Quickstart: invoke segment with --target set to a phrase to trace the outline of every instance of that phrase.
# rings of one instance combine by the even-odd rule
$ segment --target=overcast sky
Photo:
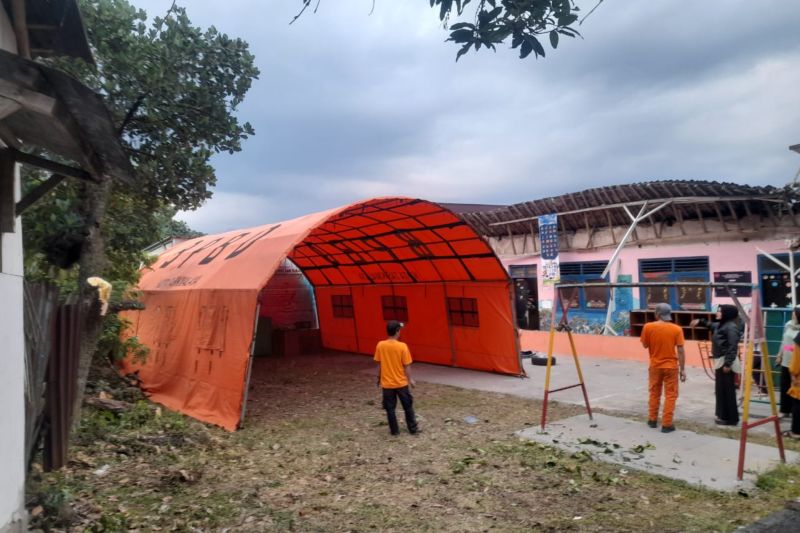
[[[600,186],[658,179],[698,179],[781,186],[792,179],[800,166],[800,157],[786,148],[800,140],[800,2],[710,0],[702,2],[606,0],[580,29],[585,39],[565,40],[544,59],[519,60],[515,51],[502,47],[496,52],[471,53],[455,63],[456,50],[426,0],[377,0],[371,15],[372,0],[321,0],[320,9],[289,25],[301,0],[270,2],[251,0],[184,0],[194,25],[212,26],[249,42],[261,73],[240,109],[240,119],[251,122],[257,131],[238,154],[215,157],[218,181],[213,198],[200,209],[180,216],[198,231],[215,232],[277,221],[375,196],[400,195],[445,202],[508,204]],[[151,15],[164,14],[172,0],[131,0]],[[586,10],[595,3],[579,2]]]

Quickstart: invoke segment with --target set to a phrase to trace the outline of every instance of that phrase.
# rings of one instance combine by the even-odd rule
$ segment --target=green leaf
[[[471,43],[466,43],[458,52],[456,58],[456,63],[459,59],[459,58],[468,52],[471,45]]]
[[[471,43],[474,39],[474,32],[469,29],[460,29],[452,32],[448,40],[458,43]]]
[[[478,19],[480,25],[484,25],[488,24],[498,16],[502,10],[502,7],[498,7],[491,10],[492,11],[487,11],[483,10],[478,13]]]
[[[558,22],[560,26],[568,26],[574,22],[578,19],[578,15],[571,13],[558,17]]]
[[[532,35],[526,36],[526,40],[530,42],[533,49],[537,56],[545,57],[545,52],[544,48],[536,37]]]
[[[440,11],[440,20],[444,20],[452,8],[452,0],[441,0]]]
[[[528,39],[523,39],[520,50],[520,58],[523,59],[525,58],[532,52],[533,48],[532,44],[530,43]]]
[[[549,34],[550,42],[553,49],[556,49],[558,45],[559,39],[558,31],[556,30],[552,30]]]

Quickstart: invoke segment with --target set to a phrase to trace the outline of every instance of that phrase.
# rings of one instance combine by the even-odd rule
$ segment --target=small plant
[[[117,362],[123,360],[126,356],[131,358],[132,361],[140,364],[145,362],[150,349],[140,342],[138,336],[126,336],[125,332],[132,326],[130,321],[116,314],[111,314],[106,317],[103,327],[103,331],[99,339],[97,349],[100,354],[106,355],[110,361]]]
[[[780,464],[775,468],[758,476],[756,485],[760,490],[785,492],[790,496],[796,496],[800,495],[800,487],[797,480],[800,480],[800,466]]]

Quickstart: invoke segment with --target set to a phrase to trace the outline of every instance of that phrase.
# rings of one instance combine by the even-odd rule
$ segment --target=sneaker
[[[658,424],[657,421],[658,420],[649,420],[648,419],[647,424],[650,428],[656,428]]]
[[[408,432],[412,435],[417,435],[423,432],[423,430],[418,428],[414,431],[410,431]]]
[[[661,432],[664,433],[670,433],[675,431],[676,429],[674,425],[669,425],[671,426],[662,426]]]

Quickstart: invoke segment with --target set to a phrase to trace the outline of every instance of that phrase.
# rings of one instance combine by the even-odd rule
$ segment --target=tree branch
[[[173,0],[173,1],[170,7],[165,14],[155,34],[153,40],[159,36],[160,36],[164,21],[168,18],[171,13],[175,10],[176,6],[176,1],[178,0]]]
[[[579,21],[579,25],[582,25],[585,20],[601,5],[599,4],[602,4],[604,0],[598,0],[597,4]]]
[[[139,108],[149,93],[144,93],[139,95],[136,100],[128,111],[122,123],[119,128],[117,133],[120,138],[124,130],[132,120],[136,112]]]
[[[312,0],[303,0],[303,6],[301,10],[292,20],[289,24],[293,24],[296,20],[300,18],[305,11],[310,5]],[[317,3],[313,11],[315,14],[319,7],[321,0],[317,0]]]

